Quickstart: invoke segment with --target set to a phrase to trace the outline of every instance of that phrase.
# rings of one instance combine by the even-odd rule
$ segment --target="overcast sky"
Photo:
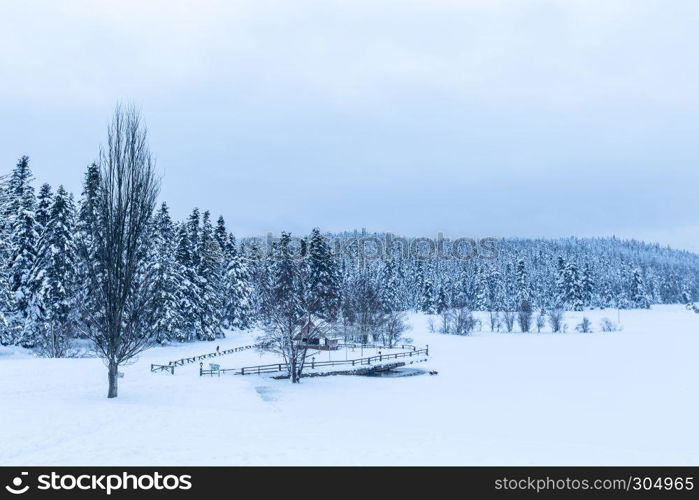
[[[79,192],[82,174],[104,140],[106,125],[117,100],[138,104],[149,126],[151,146],[163,174],[162,195],[178,219],[197,206],[225,216],[232,231],[242,235],[287,229],[297,232],[362,228],[417,235],[480,236],[584,236],[617,234],[699,251],[699,56],[699,1],[532,0],[387,0],[115,1],[3,2],[0,10],[0,171],[8,171],[22,154],[30,155],[36,179]]]

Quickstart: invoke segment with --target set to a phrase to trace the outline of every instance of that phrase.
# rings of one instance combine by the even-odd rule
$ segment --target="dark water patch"
[[[416,368],[396,368],[391,370],[381,371],[377,371],[366,374],[366,376],[373,377],[381,377],[394,378],[416,376],[420,375],[424,375],[428,372],[422,369]]]

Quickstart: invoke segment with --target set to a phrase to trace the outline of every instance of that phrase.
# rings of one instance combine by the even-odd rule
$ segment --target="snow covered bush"
[[[556,307],[550,310],[548,315],[549,317],[549,323],[553,332],[556,333],[565,331],[564,322],[563,324],[564,314],[564,309]]]
[[[583,317],[582,321],[577,326],[576,324],[575,330],[581,333],[591,333],[592,331],[592,324],[590,320],[586,317]]]
[[[452,312],[453,330],[456,335],[470,335],[475,329],[480,328],[481,324],[479,320],[475,318],[470,310],[466,308],[458,308]]]
[[[613,322],[608,318],[604,317],[600,322],[600,330],[603,332],[613,332],[618,330],[619,329],[617,324]]]
[[[431,333],[435,333],[436,331],[436,327],[435,323],[434,318],[429,318],[428,321],[428,331]]]
[[[440,312],[440,320],[441,322],[439,332],[446,334],[451,333],[452,311],[446,309]]]
[[[517,321],[521,331],[524,332],[529,332],[530,330],[532,317],[533,313],[531,305],[528,300],[523,300],[517,314]]]
[[[503,322],[508,333],[512,331],[514,326],[516,314],[512,311],[503,311],[502,316]]]
[[[398,312],[393,312],[386,315],[385,323],[382,325],[381,336],[383,345],[390,347],[392,347],[400,342],[399,341],[403,338],[403,334],[411,328],[404,313]]]
[[[473,316],[472,312],[467,307],[461,307],[444,311],[441,315],[442,323],[440,327],[440,333],[462,335],[469,335],[475,330],[481,328],[481,322]]]
[[[540,333],[543,328],[545,327],[546,321],[546,314],[544,309],[541,309],[537,315],[535,322],[536,320],[537,333]]]
[[[492,332],[499,331],[501,326],[501,319],[500,315],[498,311],[489,311],[489,317],[490,331]]]

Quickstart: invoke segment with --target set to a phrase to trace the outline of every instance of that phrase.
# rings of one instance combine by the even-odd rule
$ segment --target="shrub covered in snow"
[[[481,326],[481,323],[468,308],[463,307],[446,311],[442,313],[442,324],[440,329],[441,333],[461,335],[469,335],[476,329],[480,330]]]
[[[561,308],[554,308],[550,310],[548,315],[551,328],[554,333],[561,332],[565,331],[563,320],[564,316],[564,310]]]
[[[588,333],[592,332],[592,324],[590,320],[586,317],[583,317],[581,322],[575,327],[576,331],[583,333]]]
[[[531,322],[533,313],[531,303],[527,300],[523,300],[517,313],[517,321],[521,331],[524,332],[529,332],[531,327]]]
[[[490,331],[492,332],[499,331],[502,323],[501,321],[501,317],[498,311],[490,311],[489,313],[489,317]]]
[[[544,309],[541,309],[537,315],[536,318],[536,323],[537,331],[539,334],[544,327],[545,327],[546,323],[546,314]]]
[[[603,332],[613,332],[618,330],[619,328],[617,324],[613,322],[608,318],[604,317],[600,322],[600,330]]]
[[[516,316],[515,312],[511,311],[504,311],[502,314],[502,319],[504,324],[507,331],[508,332],[512,332],[513,329]]]

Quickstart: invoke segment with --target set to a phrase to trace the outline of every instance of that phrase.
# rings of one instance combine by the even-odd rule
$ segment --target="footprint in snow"
[[[254,388],[263,401],[271,402],[279,400],[276,395],[277,390],[266,386],[258,386]]]

